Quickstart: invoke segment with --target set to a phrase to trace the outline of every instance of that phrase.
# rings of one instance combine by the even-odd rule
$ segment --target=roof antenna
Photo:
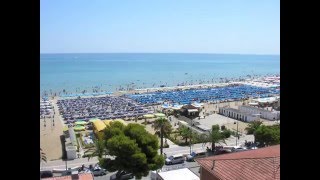
[[[215,160],[213,160],[213,165],[211,169],[212,171],[214,168],[215,164]]]

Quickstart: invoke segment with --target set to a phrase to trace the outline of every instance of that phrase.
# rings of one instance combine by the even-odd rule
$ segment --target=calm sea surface
[[[115,91],[124,88],[130,87],[135,88],[158,87],[161,85],[172,86],[183,83],[192,84],[207,83],[217,82],[223,78],[246,78],[250,75],[272,75],[280,73],[280,55],[243,55],[211,54],[136,54],[122,53],[124,54],[40,54],[40,91],[50,91],[57,92],[65,90],[68,92],[80,92],[84,90],[91,92],[93,88],[105,91]]]

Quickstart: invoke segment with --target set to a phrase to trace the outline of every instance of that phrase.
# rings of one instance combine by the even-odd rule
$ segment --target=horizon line
[[[267,53],[263,54],[255,53],[251,54],[247,53],[217,53],[199,52],[53,52],[40,52],[40,56],[42,54],[209,54],[226,55],[275,55],[279,56],[281,54],[269,54]]]

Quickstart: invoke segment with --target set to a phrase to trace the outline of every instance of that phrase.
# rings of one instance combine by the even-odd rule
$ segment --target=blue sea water
[[[280,55],[242,55],[220,54],[181,54],[177,53],[173,54],[139,53],[110,53],[108,54],[40,54],[40,88],[41,92],[45,91],[60,92],[64,90],[68,92],[81,92],[83,89],[90,93],[94,87],[104,91],[115,91],[121,88],[133,87],[134,88],[159,87],[160,85],[175,86],[182,83],[193,84],[217,82],[223,78],[247,78],[248,75],[262,76],[280,73]]]

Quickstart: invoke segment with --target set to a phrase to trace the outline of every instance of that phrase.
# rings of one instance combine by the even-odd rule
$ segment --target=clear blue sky
[[[198,53],[222,53],[257,54],[280,54],[280,0],[41,0],[40,19],[40,39],[41,53],[91,53],[99,52],[103,53],[114,52],[175,52]]]

